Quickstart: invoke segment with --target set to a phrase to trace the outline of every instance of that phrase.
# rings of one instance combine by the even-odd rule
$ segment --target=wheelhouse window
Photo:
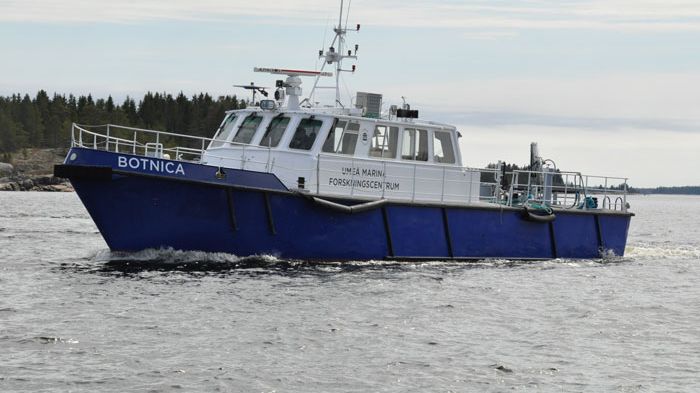
[[[354,155],[360,127],[359,122],[350,122],[343,120],[336,119],[324,143],[322,150],[324,152],[350,155]]]
[[[390,127],[382,125],[376,125],[369,153],[370,157],[395,158],[396,154],[399,131],[398,127]]]
[[[211,142],[211,147],[218,147],[223,145],[230,136],[234,130],[235,123],[238,117],[234,114],[230,114],[224,121],[221,126],[219,132],[215,138],[215,140]]]
[[[323,122],[312,118],[307,118],[301,120],[289,145],[291,149],[307,150],[311,149],[322,126]]]
[[[405,160],[428,161],[428,139],[426,130],[414,129],[405,129],[403,133],[402,149],[401,158]]]
[[[452,164],[456,163],[454,149],[450,133],[442,131],[435,131],[433,134],[433,148],[434,162],[441,163],[445,163]]]
[[[263,136],[259,144],[260,146],[271,147],[277,147],[289,123],[290,117],[278,116],[272,119]]]
[[[249,144],[262,120],[262,116],[256,115],[254,114],[247,117],[243,122],[240,127],[238,132],[234,138],[233,138],[232,142],[238,143]]]

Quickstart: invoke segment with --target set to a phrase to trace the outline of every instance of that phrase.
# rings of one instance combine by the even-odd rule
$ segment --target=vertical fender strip
[[[234,231],[238,231],[238,227],[235,212],[235,208],[233,198],[233,193],[231,189],[230,188],[226,188],[226,193],[228,209],[230,222],[232,227]]]
[[[447,213],[447,211],[445,207],[441,207],[442,213],[443,223],[445,234],[445,235],[447,242],[449,256],[450,258],[454,258],[453,247],[451,235],[448,218]]]
[[[605,249],[605,247],[600,220],[600,216],[597,214],[594,215],[596,230],[598,243],[598,247],[601,252]]]
[[[556,237],[554,227],[554,223],[555,222],[551,221],[548,223],[549,229],[550,240],[551,248],[552,258],[556,259],[558,256]]]
[[[395,256],[394,252],[391,232],[388,219],[388,214],[386,208],[387,207],[382,206],[381,209],[384,226],[385,231],[387,240],[387,245],[388,249],[389,257],[393,257]]]
[[[263,195],[266,209],[269,228],[272,234],[274,235],[277,233],[276,230],[273,218],[273,216],[268,193],[264,191]]]

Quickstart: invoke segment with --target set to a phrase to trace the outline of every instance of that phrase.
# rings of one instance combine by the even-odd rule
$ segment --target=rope
[[[526,202],[527,207],[547,213],[549,215],[553,214],[553,211],[550,207],[543,204],[536,203],[532,202],[528,202],[527,204]]]

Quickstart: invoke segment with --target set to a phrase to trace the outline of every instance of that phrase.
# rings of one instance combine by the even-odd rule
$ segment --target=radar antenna
[[[357,52],[360,46],[355,43],[354,50],[348,50],[345,53],[345,36],[348,31],[354,31],[359,32],[361,24],[357,24],[355,30],[347,30],[347,17],[343,28],[343,0],[341,0],[340,13],[337,27],[334,27],[335,37],[331,43],[327,51],[319,50],[319,58],[323,59],[324,61],[320,71],[323,71],[326,66],[331,66],[335,64],[336,77],[335,86],[317,86],[321,75],[317,76],[308,98],[305,99],[306,102],[310,102],[316,90],[324,88],[331,89],[335,89],[335,106],[343,106],[340,100],[340,72],[355,72],[357,66],[353,65],[350,69],[342,69],[342,61],[345,59],[357,59]],[[349,15],[349,5],[348,7],[348,17]]]
[[[312,71],[285,69],[268,68],[255,67],[253,72],[263,72],[273,74],[287,75],[286,81],[277,81],[277,87],[284,87],[287,95],[287,108],[291,110],[299,109],[300,105],[299,98],[302,93],[301,85],[302,83],[300,76],[314,76],[318,79],[322,76],[333,76],[332,72]]]

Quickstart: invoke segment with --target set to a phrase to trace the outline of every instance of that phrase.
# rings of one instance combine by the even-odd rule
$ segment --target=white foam
[[[625,251],[625,257],[639,260],[658,259],[678,259],[687,260],[700,259],[700,248],[689,245],[665,245],[667,244],[662,245],[647,243],[639,243],[637,244],[629,244]]]
[[[90,259],[94,261],[103,263],[107,262],[124,260],[145,262],[152,261],[166,261],[169,263],[211,262],[228,263],[235,263],[245,259],[255,258],[270,263],[274,263],[280,261],[277,257],[270,255],[259,255],[247,257],[240,257],[233,254],[218,252],[188,251],[176,250],[172,248],[165,248],[161,249],[147,249],[135,252],[127,252],[104,250],[97,251],[95,255]]]

